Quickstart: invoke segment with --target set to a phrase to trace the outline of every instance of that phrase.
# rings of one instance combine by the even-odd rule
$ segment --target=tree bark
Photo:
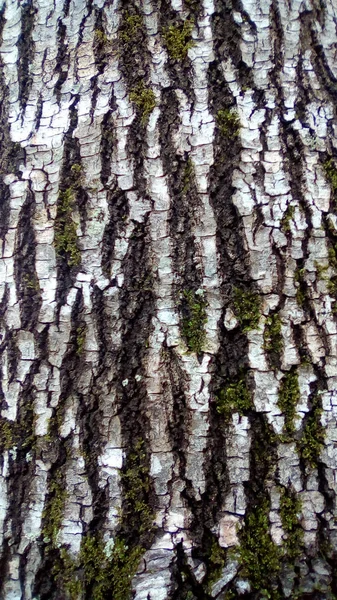
[[[337,6],[335,0],[61,0],[0,0],[0,138],[1,324],[0,483],[0,596],[5,600],[174,600],[318,598],[337,598],[336,420],[337,346],[337,120]]]

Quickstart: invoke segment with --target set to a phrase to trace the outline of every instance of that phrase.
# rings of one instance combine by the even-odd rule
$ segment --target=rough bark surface
[[[6,600],[145,600],[337,598],[337,370],[337,0],[86,0],[0,0],[0,229],[1,235],[0,332],[0,597]]]

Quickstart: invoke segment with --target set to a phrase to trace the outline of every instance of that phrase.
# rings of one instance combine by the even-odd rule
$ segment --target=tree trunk
[[[337,0],[63,0],[0,0],[0,121],[1,334],[0,501],[0,596],[5,600],[174,600],[318,598],[337,598],[336,420],[337,416],[337,208],[337,64]]]

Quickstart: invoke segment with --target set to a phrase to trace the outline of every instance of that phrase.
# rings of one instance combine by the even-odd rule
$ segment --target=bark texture
[[[0,319],[1,375],[0,399],[0,596],[5,600],[175,600],[316,598],[329,600],[337,597],[337,390],[337,112],[337,0],[53,0],[0,0],[0,228],[1,236]]]

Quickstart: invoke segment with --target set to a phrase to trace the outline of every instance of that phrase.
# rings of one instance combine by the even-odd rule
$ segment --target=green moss
[[[97,600],[105,600],[106,597],[110,597],[116,600],[129,600],[131,597],[131,582],[136,572],[139,562],[144,550],[137,546],[129,549],[124,540],[117,537],[114,541],[114,545],[111,551],[107,553],[102,540],[97,536],[89,536],[84,537],[82,542],[80,554],[80,564],[83,570],[86,589],[91,591],[90,598]]]
[[[209,590],[211,587],[221,576],[222,571],[225,566],[226,562],[226,553],[223,548],[219,545],[218,540],[214,537],[212,537],[211,542],[209,549],[209,553],[207,559],[208,571],[207,586]]]
[[[114,600],[129,600],[131,597],[131,582],[137,570],[138,565],[144,551],[141,547],[128,548],[124,541],[117,538],[115,541],[111,563],[112,564],[111,573],[111,579],[113,586],[113,594],[112,596]]]
[[[313,468],[317,467],[321,451],[324,445],[324,428],[321,423],[322,408],[319,394],[316,394],[312,401],[312,408],[304,423],[303,433],[297,445],[298,451],[301,457]]]
[[[336,298],[337,296],[337,277],[335,276],[329,279],[327,283],[327,288],[329,292],[330,295],[334,298]]]
[[[291,230],[290,225],[292,219],[293,219],[295,211],[295,207],[291,205],[286,209],[286,210],[283,217],[281,221],[281,230],[285,233],[289,232]]]
[[[330,184],[332,189],[333,195],[336,195],[337,191],[337,170],[336,165],[334,160],[331,156],[330,158],[327,158],[323,164],[324,171],[327,178]]]
[[[72,187],[75,189],[79,187],[83,184],[83,179],[84,175],[83,168],[81,164],[76,163],[71,166]]]
[[[3,450],[7,450],[11,449],[16,446],[19,440],[18,431],[18,426],[16,422],[8,420],[0,416],[0,448]]]
[[[278,405],[285,418],[285,422],[283,432],[287,438],[295,432],[294,421],[296,414],[296,408],[300,399],[300,391],[298,381],[298,375],[296,369],[293,368],[285,374],[281,381],[279,390]]]
[[[150,88],[145,86],[143,82],[141,82],[131,90],[130,95],[130,100],[135,104],[137,109],[141,115],[141,122],[144,126],[147,123],[149,116],[154,109],[156,105],[156,101],[154,91]]]
[[[328,251],[328,255],[329,263],[330,266],[335,269],[337,268],[337,255],[336,246],[331,246]]]
[[[153,526],[153,512],[148,503],[148,497],[150,490],[150,481],[149,468],[145,448],[144,440],[138,439],[134,447],[127,456],[125,465],[122,471],[121,478],[124,491],[124,497],[123,512],[128,528],[136,530],[139,536],[152,530]]]
[[[79,600],[83,592],[83,583],[78,578],[76,572],[79,564],[71,556],[66,548],[61,547],[59,557],[55,559],[52,570],[52,574],[59,589],[65,591],[65,600]]]
[[[99,29],[95,29],[94,34],[94,44],[97,45],[97,44],[102,45],[104,46],[109,44],[110,42],[105,32]]]
[[[47,505],[43,511],[43,517],[44,523],[42,531],[45,542],[55,547],[57,535],[60,529],[65,503],[67,496],[67,492],[59,480],[53,480],[49,485]]]
[[[263,348],[267,352],[269,361],[274,367],[278,366],[280,359],[280,354],[282,353],[284,345],[281,328],[282,322],[279,314],[275,313],[267,317],[263,336],[264,340]]]
[[[63,192],[59,192],[58,209],[55,224],[55,229],[54,242],[56,253],[64,259],[70,267],[79,265],[81,260],[81,254],[77,244],[77,240],[76,225],[72,219],[72,215],[74,203],[74,196],[72,188],[69,188]]]
[[[122,24],[120,31],[120,38],[124,44],[128,44],[133,41],[141,27],[142,27],[143,23],[142,17],[138,14],[132,14],[125,12]]]
[[[281,488],[280,507],[280,515],[282,523],[282,526],[287,535],[287,539],[284,543],[284,549],[288,558],[293,560],[302,553],[301,552],[303,541],[303,530],[299,522],[299,516],[301,512],[301,501],[291,489]]]
[[[242,288],[234,287],[233,294],[234,312],[244,332],[257,328],[260,320],[261,304],[260,296],[256,292],[247,291]]]
[[[314,265],[317,273],[317,278],[319,279],[326,280],[325,272],[329,269],[329,266],[326,266],[322,265],[316,261],[314,261]]]
[[[24,285],[27,289],[28,290],[35,292],[39,292],[40,290],[39,281],[36,275],[37,274],[27,275],[29,274],[24,274],[22,280]]]
[[[238,113],[233,109],[225,108],[227,109],[220,109],[216,116],[216,123],[221,133],[225,138],[229,139],[233,139],[238,137],[240,129],[240,119]]]
[[[297,302],[300,307],[302,307],[307,297],[307,289],[305,279],[305,269],[303,268],[297,268],[295,271],[294,275],[294,279],[297,284],[296,297]]]
[[[189,189],[190,189],[191,183],[195,175],[195,171],[194,164],[191,158],[189,157],[186,163],[186,165],[184,169],[183,178],[183,194],[186,194]]]
[[[198,354],[201,353],[206,339],[205,324],[207,321],[206,308],[207,304],[202,293],[199,294],[190,290],[184,290],[183,295],[183,299],[184,301],[182,307],[184,316],[182,322],[182,332],[187,344],[189,350]]]
[[[220,391],[217,397],[217,405],[216,409],[218,413],[224,415],[227,420],[229,418],[233,412],[238,412],[241,416],[252,408],[252,402],[250,393],[247,388],[246,382],[244,377],[242,377],[236,382],[228,384],[225,388]]]
[[[86,337],[86,325],[84,324],[79,326],[76,330],[76,353],[79,357],[80,356],[82,355],[85,347]]]
[[[241,544],[239,550],[240,558],[244,569],[244,573],[249,579],[255,591],[258,591],[262,597],[275,599],[279,598],[277,591],[274,587],[274,583],[280,569],[280,562],[281,554],[280,549],[273,543],[269,530],[269,521],[270,501],[265,497],[260,499],[255,505],[250,507],[247,511],[245,522],[245,526],[240,534],[240,540]]]
[[[169,55],[173,60],[180,61],[184,60],[186,58],[188,50],[193,47],[194,43],[191,37],[193,29],[193,23],[187,19],[183,24],[178,26],[172,25],[163,30],[163,38]]]
[[[84,573],[84,578],[86,589],[91,589],[91,596],[97,600],[104,600],[105,596],[111,585],[110,580],[109,565],[104,550],[104,545],[102,540],[100,537],[93,535],[88,535],[83,538],[81,546],[79,561]]]

